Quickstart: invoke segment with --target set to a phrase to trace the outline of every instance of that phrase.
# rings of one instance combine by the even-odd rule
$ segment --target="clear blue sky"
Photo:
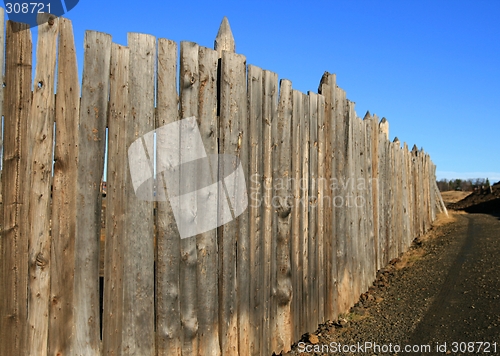
[[[126,45],[127,32],[141,32],[177,41],[188,40],[211,48],[223,15],[228,17],[236,42],[236,52],[246,55],[248,63],[276,72],[280,78],[290,79],[294,87],[304,92],[316,90],[324,70],[337,74],[337,82],[347,93],[348,98],[356,103],[356,111],[362,118],[367,110],[389,120],[391,139],[397,136],[412,147],[414,143],[428,151],[438,168],[438,178],[488,178],[492,181],[500,181],[500,119],[498,115],[500,103],[500,1],[442,1],[436,0],[400,1],[304,1],[216,1],[204,2],[186,1],[102,1],[80,0],[79,4],[66,15],[73,23],[80,67],[82,62],[84,30],[95,30],[111,34],[115,42]]]

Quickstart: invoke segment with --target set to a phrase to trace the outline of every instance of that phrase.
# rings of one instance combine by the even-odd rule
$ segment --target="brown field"
[[[441,192],[442,197],[445,204],[454,203],[458,202],[466,197],[471,194],[471,192],[457,191],[448,191],[444,192]]]

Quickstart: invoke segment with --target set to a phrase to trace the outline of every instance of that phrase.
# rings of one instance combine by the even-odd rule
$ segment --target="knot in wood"
[[[291,206],[288,202],[288,199],[286,198],[280,198],[279,200],[278,198],[279,204],[279,205],[276,210],[277,213],[280,218],[286,218],[291,212]]]
[[[36,259],[36,264],[38,267],[42,267],[42,268],[46,266],[48,262],[46,258],[42,255],[44,254],[40,252],[40,253],[37,254]]]

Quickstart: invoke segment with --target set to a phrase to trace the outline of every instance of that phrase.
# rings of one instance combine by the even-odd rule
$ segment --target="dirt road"
[[[481,354],[500,354],[500,216],[485,214],[457,214],[455,222],[436,228],[431,237],[413,246],[412,250],[400,261],[382,270],[375,285],[346,316],[340,319],[340,323],[329,323],[322,325],[314,335],[305,336],[301,342],[295,345],[290,355],[404,355],[432,355],[447,354],[458,355]]]

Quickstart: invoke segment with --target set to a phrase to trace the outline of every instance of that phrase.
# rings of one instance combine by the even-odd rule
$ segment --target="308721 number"
[[[30,2],[32,3],[6,3],[5,5],[7,14],[13,13],[18,14],[23,13],[21,14],[36,13],[43,13],[45,12],[50,13],[50,2],[49,4]]]

